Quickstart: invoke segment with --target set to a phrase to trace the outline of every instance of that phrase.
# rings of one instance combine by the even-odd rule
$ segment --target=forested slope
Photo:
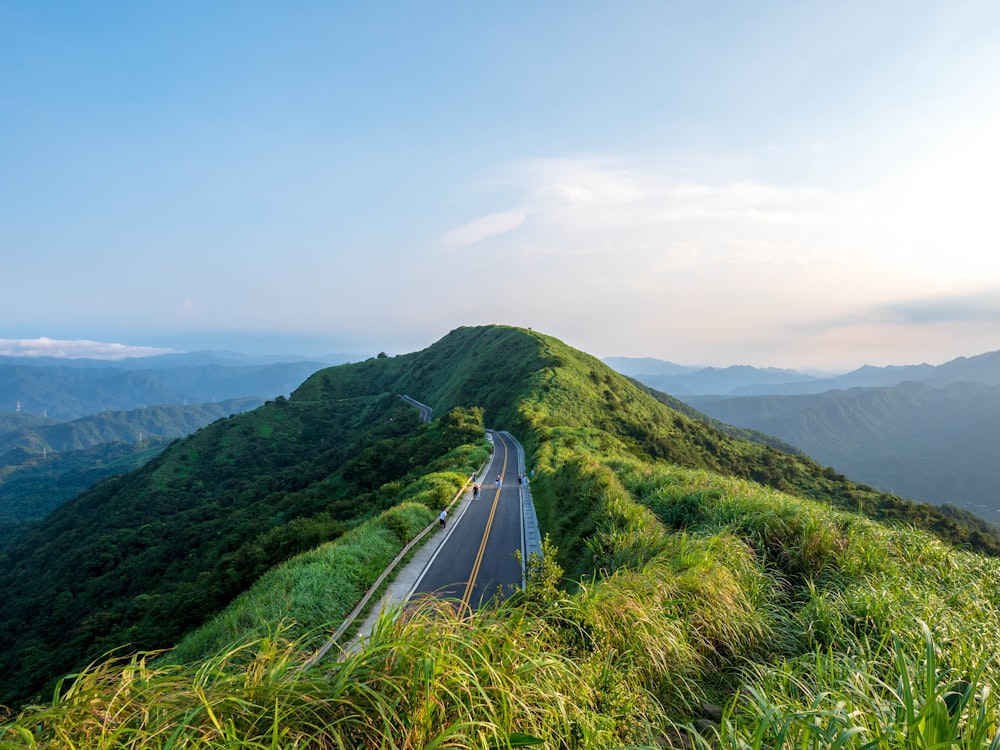
[[[102,479],[136,469],[162,450],[171,439],[184,436],[218,419],[260,406],[264,401],[254,396],[203,404],[151,406],[130,411],[105,411],[70,421],[42,418],[23,413],[0,414],[0,546],[26,522],[39,520],[59,505]]]

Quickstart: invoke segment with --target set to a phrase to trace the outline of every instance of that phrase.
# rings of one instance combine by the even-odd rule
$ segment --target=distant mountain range
[[[173,439],[185,436],[219,419],[256,408],[265,402],[260,397],[246,397],[205,404],[153,406],[129,411],[104,411],[66,422],[20,413],[0,412],[0,544],[26,523],[42,518],[61,504],[101,479],[131,471],[155,456]]]
[[[725,423],[774,436],[852,478],[880,490],[934,504],[953,504],[996,524],[1000,519],[1000,351],[934,365],[865,367],[834,377],[814,377],[793,371],[745,367],[699,368],[679,372],[676,365],[650,360],[614,358],[607,363],[648,386],[670,393],[704,414]]]
[[[770,395],[815,394],[835,389],[894,386],[904,382],[918,382],[940,387],[952,383],[965,381],[1000,386],[1000,350],[971,357],[960,357],[940,365],[919,364],[915,365],[876,367],[867,365],[847,373],[836,375],[817,375],[786,369],[743,366],[718,367],[692,367],[650,358],[609,357],[602,360],[617,371],[652,387],[678,397],[694,395]]]
[[[13,411],[61,420],[70,420],[105,410],[126,411],[161,404],[195,404],[253,396],[266,399],[288,394],[318,369],[344,361],[276,361],[272,358],[216,352],[196,352],[187,354],[171,354],[109,362],[105,360],[19,357],[0,357],[0,411]]]

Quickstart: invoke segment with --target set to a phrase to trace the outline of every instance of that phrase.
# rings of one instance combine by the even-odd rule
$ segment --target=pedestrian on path
[[[439,524],[441,529],[444,529],[446,525],[446,521],[447,511],[443,509],[439,515]]]
[[[479,488],[478,484],[474,484],[473,491],[473,499],[477,499],[479,495]]]

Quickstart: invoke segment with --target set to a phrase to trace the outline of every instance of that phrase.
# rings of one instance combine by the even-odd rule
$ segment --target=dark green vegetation
[[[161,451],[170,439],[184,436],[215,420],[259,406],[263,400],[250,397],[204,404],[177,406],[154,406],[127,412],[104,411],[68,422],[41,418],[22,413],[0,414],[0,546],[26,522],[41,519],[59,505],[102,479],[136,469]]]
[[[297,592],[335,577],[334,565],[309,578],[319,557],[334,556],[338,539],[269,570],[249,592],[217,616],[246,638],[195,662],[203,647],[155,661],[141,656],[94,666],[64,694],[0,727],[0,741],[14,747],[425,748],[509,748],[540,742],[551,748],[659,747],[688,742],[709,746],[689,729],[709,702],[724,708],[702,735],[725,748],[980,748],[995,747],[998,722],[996,645],[1000,640],[1000,562],[994,556],[998,537],[921,506],[865,489],[808,459],[735,437],[667,406],[596,360],[538,333],[503,327],[458,329],[424,352],[321,371],[284,402],[220,423],[175,446],[121,484],[168,473],[166,466],[190,467],[172,501],[181,505],[221,479],[206,474],[205,445],[221,452],[249,428],[277,430],[293,414],[333,409],[402,391],[446,414],[468,440],[481,407],[487,424],[511,430],[526,447],[539,519],[556,547],[529,564],[533,583],[524,594],[470,618],[456,617],[449,605],[427,603],[394,622],[385,617],[362,649],[302,672],[316,633],[296,632],[296,622],[316,601]],[[336,472],[385,479],[381,462],[408,464],[381,447],[348,458]],[[293,430],[258,454],[323,449]],[[400,539],[422,522],[387,521],[383,514],[369,523],[400,528]],[[294,480],[265,465],[267,473],[283,485]],[[46,615],[52,601],[36,603],[35,613]],[[377,506],[387,489],[369,488]],[[875,522],[857,509],[894,521]]]
[[[1000,518],[1000,468],[996,447],[1000,442],[1000,386],[963,382],[938,387],[912,382],[892,387],[837,390],[815,395],[765,396],[692,400],[692,404],[718,419],[775,435],[845,474],[879,488],[936,505],[951,504],[995,524]]]

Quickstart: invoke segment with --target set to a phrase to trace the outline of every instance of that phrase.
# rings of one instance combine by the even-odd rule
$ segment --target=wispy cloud
[[[789,330],[809,334],[817,334],[845,329],[855,329],[862,326],[873,327],[923,327],[943,324],[966,323],[1000,323],[1000,289],[986,291],[961,295],[933,295],[917,298],[904,299],[861,307],[857,311],[823,319],[798,321],[788,326]]]
[[[897,323],[920,325],[931,323],[974,322],[1000,322],[1000,288],[986,293],[960,296],[942,296],[896,302],[881,306],[880,311]]]
[[[522,160],[503,166],[486,185],[521,207],[484,216],[447,232],[445,242],[462,245],[521,228],[508,245],[508,251],[545,257],[593,255],[649,257],[652,267],[659,268],[691,263],[690,247],[696,247],[703,262],[728,258],[731,262],[745,262],[747,255],[733,253],[733,237],[755,247],[758,259],[767,260],[766,248],[771,247],[784,259],[789,245],[780,235],[806,226],[840,222],[826,191],[812,186],[770,184],[741,177],[721,177],[713,181],[693,179],[691,166],[667,159],[642,160],[599,155],[570,158],[546,158]],[[671,248],[687,248],[678,254]]]
[[[488,237],[512,231],[524,223],[529,212],[522,207],[483,216],[446,232],[443,238],[446,244],[455,245],[467,245],[476,243]]]
[[[722,180],[713,183],[692,181],[678,165],[651,160],[647,165],[609,157],[592,157],[573,159],[549,159],[525,161],[513,166],[513,173],[519,177],[532,210],[543,214],[567,207],[576,207],[594,219],[627,220],[640,223],[653,223],[707,218],[720,219],[734,218],[755,221],[808,221],[816,219],[825,192],[815,187],[772,185],[746,179]]]
[[[91,358],[95,359],[118,360],[130,357],[141,357],[169,353],[173,350],[160,348],[132,346],[115,343],[109,343],[86,340],[60,340],[42,337],[35,339],[0,339],[0,356],[22,357]]]

